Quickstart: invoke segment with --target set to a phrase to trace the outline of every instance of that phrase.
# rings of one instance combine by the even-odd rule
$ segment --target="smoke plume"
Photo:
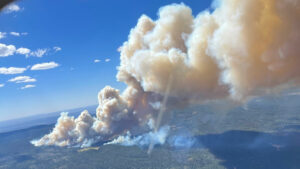
[[[120,65],[118,69],[117,79],[127,84],[126,90],[121,94],[117,89],[109,87],[102,89],[98,95],[99,105],[97,109],[96,117],[92,117],[86,110],[78,118],[70,117],[66,114],[62,114],[52,132],[33,142],[35,146],[48,145],[66,146],[71,145],[87,145],[93,140],[111,139],[126,133],[136,127],[145,125],[151,119],[156,119],[162,106],[171,109],[181,106],[206,102],[211,100],[228,98],[242,103],[251,97],[268,93],[299,85],[300,79],[300,0],[222,0],[213,12],[205,11],[193,16],[190,8],[183,4],[173,4],[160,8],[157,20],[153,20],[144,14],[140,17],[136,26],[130,31],[129,38],[120,49]],[[166,95],[168,99],[164,106],[162,103]]]
[[[127,132],[125,136],[120,136],[110,142],[109,142],[104,145],[114,144],[118,144],[126,146],[131,146],[135,145],[142,146],[147,146],[151,144],[156,145],[156,144],[160,144],[161,145],[165,143],[170,127],[168,126],[163,126],[156,132],[152,132],[146,133],[136,137],[132,137],[130,132]]]

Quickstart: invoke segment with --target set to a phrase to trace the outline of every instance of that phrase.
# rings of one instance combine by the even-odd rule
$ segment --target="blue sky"
[[[116,68],[119,64],[119,54],[116,49],[127,39],[130,29],[134,27],[139,17],[144,13],[154,19],[157,18],[157,11],[162,6],[174,3],[184,3],[192,8],[194,15],[210,7],[211,1],[189,0],[185,1],[169,0],[124,0],[120,1],[86,0],[25,0],[20,1],[9,9],[7,9],[0,14],[0,55],[0,121],[31,115],[59,111],[79,107],[97,104],[97,94],[105,85],[110,85],[121,90],[125,88],[124,84],[117,82],[115,76],[117,72]],[[96,64],[95,60],[100,60]]]

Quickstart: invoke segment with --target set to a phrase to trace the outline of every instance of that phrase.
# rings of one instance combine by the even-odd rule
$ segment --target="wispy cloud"
[[[45,49],[37,49],[37,50],[30,53],[30,56],[41,57],[42,57],[47,54],[48,50],[49,49],[43,48]]]
[[[0,57],[6,57],[14,54],[16,50],[16,47],[13,45],[8,45],[0,43]]]
[[[4,84],[0,84],[0,88],[4,87],[6,85]]]
[[[26,85],[20,88],[22,89],[22,90],[30,88],[33,88],[37,86],[35,85]]]
[[[21,83],[36,82],[36,79],[32,78],[28,76],[18,76],[9,80],[8,81],[10,82]]]
[[[108,58],[104,60],[106,61],[104,62],[109,62],[111,60]]]
[[[29,34],[26,32],[21,32],[23,33],[17,32],[9,32],[9,35],[15,36],[19,37],[20,36],[24,36]],[[5,38],[8,33],[4,32],[0,32],[0,39],[1,39]]]
[[[63,49],[60,47],[56,46],[52,48],[54,49],[53,50],[56,52],[61,51]]]
[[[26,71],[28,69],[24,68],[12,67],[7,68],[5,67],[0,67],[0,74],[7,74],[5,75],[12,74],[20,74]]]
[[[58,63],[51,61],[53,62],[47,62],[33,65],[31,68],[31,70],[43,70],[52,69],[58,67],[59,65]]]
[[[101,61],[102,60],[96,59],[95,58],[94,63],[97,63]]]
[[[2,39],[6,37],[6,32],[0,32],[0,39]]]
[[[29,57],[27,56],[41,57],[39,58],[46,56],[44,55],[53,54],[57,52],[62,50],[62,48],[57,46],[56,46],[52,48],[41,48],[31,52],[30,55],[26,56]]]
[[[20,6],[17,6],[19,5],[12,3],[14,4],[11,4],[4,8],[4,12],[6,13],[10,13],[17,12],[21,10]]]
[[[20,33],[18,32],[10,32],[10,35],[15,36],[20,36]]]
[[[17,32],[10,32],[9,34],[13,36],[18,36],[16,37],[28,35],[28,33],[26,32],[21,32],[23,33]]]

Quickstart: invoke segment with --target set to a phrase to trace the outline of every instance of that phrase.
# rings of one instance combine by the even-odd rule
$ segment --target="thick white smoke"
[[[113,140],[105,144],[105,145],[114,144],[118,144],[126,146],[131,146],[135,145],[142,146],[147,146],[151,144],[155,145],[159,144],[161,145],[165,143],[170,127],[168,126],[163,126],[156,132],[151,131],[151,132],[140,135],[141,136],[132,137],[130,132],[127,132],[125,136],[120,136]]]
[[[260,95],[287,87],[299,85],[300,75],[300,0],[223,0],[213,12],[204,11],[194,17],[190,8],[182,4],[175,4],[163,7],[159,10],[158,19],[155,21],[144,15],[140,17],[136,27],[131,30],[128,41],[121,46],[121,61],[116,79],[127,84],[127,88],[121,95],[118,90],[106,86],[98,95],[99,103],[96,117],[92,117],[85,111],[76,119],[63,114],[51,133],[32,143],[37,146],[46,145],[56,145],[60,146],[73,145],[88,145],[92,140],[109,139],[125,133],[138,126],[145,125],[149,120],[157,117],[157,106],[167,94],[169,99],[166,104],[168,108],[207,101],[214,99],[230,98],[237,101],[243,101],[252,96]]]

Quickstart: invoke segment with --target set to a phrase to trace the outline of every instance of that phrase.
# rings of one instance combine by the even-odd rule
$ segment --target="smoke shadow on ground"
[[[300,166],[300,132],[289,132],[271,133],[267,133],[251,131],[239,131],[233,130],[220,134],[212,134],[196,136],[197,143],[192,147],[197,148],[208,148],[210,152],[214,154],[216,158],[220,159],[223,166],[229,169],[298,169]]]

